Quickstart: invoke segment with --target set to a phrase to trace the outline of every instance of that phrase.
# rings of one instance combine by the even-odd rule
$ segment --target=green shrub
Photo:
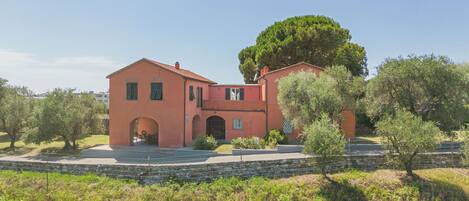
[[[272,129],[274,130],[270,130],[268,134],[264,137],[265,142],[270,146],[275,146],[278,144],[287,144],[288,142],[288,138],[284,133],[277,129]]]
[[[218,144],[218,143],[214,137],[212,136],[200,136],[195,139],[193,143],[193,148],[197,150],[212,150],[216,148]]]
[[[254,137],[246,138],[239,137],[232,140],[231,143],[235,149],[261,149],[265,148],[265,142],[264,140],[257,137]]]

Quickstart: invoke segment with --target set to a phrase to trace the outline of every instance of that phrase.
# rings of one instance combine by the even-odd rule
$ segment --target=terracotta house
[[[197,136],[208,134],[213,135],[216,139],[229,141],[234,138],[254,136],[263,137],[270,129],[281,129],[288,135],[290,140],[295,140],[298,136],[298,131],[291,126],[282,116],[277,100],[277,82],[280,78],[297,71],[311,71],[317,74],[321,73],[322,68],[306,63],[299,63],[271,72],[266,66],[261,71],[256,84],[230,85],[218,84],[202,76],[182,68],[177,61],[174,66],[143,58],[107,76],[110,83],[109,94],[109,129],[111,145],[132,145],[138,143],[145,138],[148,143],[163,147],[181,147],[190,145]],[[355,136],[355,117],[353,113],[345,111],[344,116],[344,121],[341,126],[347,137]]]

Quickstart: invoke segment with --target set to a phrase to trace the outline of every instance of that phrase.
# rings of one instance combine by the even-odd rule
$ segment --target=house
[[[295,140],[298,136],[298,132],[283,117],[277,101],[277,82],[280,78],[297,71],[310,71],[317,74],[321,73],[322,68],[306,63],[299,63],[271,72],[267,66],[261,70],[256,84],[229,85],[219,84],[202,76],[180,67],[177,61],[174,66],[143,58],[107,76],[110,82],[109,95],[109,129],[111,145],[132,145],[145,140],[149,143],[162,147],[181,147],[190,145],[195,138],[202,135],[209,134],[220,140],[229,141],[234,138],[254,136],[263,137],[270,129],[281,129],[288,135],[290,140]],[[355,117],[352,112],[344,111],[344,120],[341,126],[347,137],[354,137],[355,127]]]

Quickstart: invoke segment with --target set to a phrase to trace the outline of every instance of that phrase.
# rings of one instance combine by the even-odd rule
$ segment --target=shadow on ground
[[[465,194],[464,190],[460,187],[450,183],[443,181],[431,180],[420,177],[416,175],[414,179],[406,177],[402,177],[401,180],[405,185],[412,187],[417,187],[420,193],[420,200],[447,200],[456,201],[461,200],[461,201],[465,200],[469,200],[469,195]]]
[[[368,200],[364,192],[358,188],[350,184],[349,181],[344,180],[340,181],[336,181],[329,178],[325,178],[327,179],[324,179],[325,184],[321,185],[320,189],[319,194],[320,195],[327,200],[334,201],[364,201]]]

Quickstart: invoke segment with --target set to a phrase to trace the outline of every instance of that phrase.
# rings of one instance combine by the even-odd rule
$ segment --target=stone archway
[[[150,118],[144,117],[140,117],[135,119],[130,123],[130,144],[133,145],[140,145],[145,144],[150,145],[154,145],[158,146],[159,144],[159,127],[158,123],[154,120]]]
[[[195,115],[192,120],[192,140],[196,139],[198,137],[203,135],[201,127],[202,127],[201,123],[201,119],[199,115]]]
[[[212,116],[208,118],[207,118],[206,122],[207,130],[206,128],[207,134],[208,135],[210,135],[214,137],[215,139],[220,140],[225,140],[225,121],[222,117],[216,116]]]

